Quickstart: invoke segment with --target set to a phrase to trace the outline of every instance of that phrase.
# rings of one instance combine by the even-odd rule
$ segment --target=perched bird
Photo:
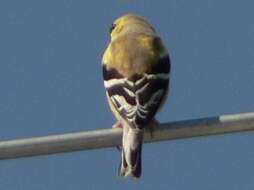
[[[102,60],[104,84],[108,101],[112,111],[118,121],[113,127],[122,127],[123,129],[121,161],[118,172],[118,176],[132,176],[138,179],[141,175],[141,155],[144,129],[156,123],[154,117],[157,111],[159,110],[166,98],[169,86],[170,60],[168,52],[154,28],[143,17],[132,14],[127,14],[116,19],[110,30],[110,41],[104,53]]]

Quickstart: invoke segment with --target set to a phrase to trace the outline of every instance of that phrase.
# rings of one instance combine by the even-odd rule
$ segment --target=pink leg
[[[147,129],[150,133],[152,139],[153,137],[153,133],[156,128],[158,128],[160,123],[154,118],[153,118],[148,125]]]
[[[123,128],[123,126],[121,122],[119,121],[118,121],[111,127],[114,128]]]

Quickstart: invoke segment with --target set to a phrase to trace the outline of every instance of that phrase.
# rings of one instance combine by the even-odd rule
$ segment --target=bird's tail
[[[127,127],[123,127],[123,134],[121,160],[118,172],[119,177],[120,176],[132,176],[138,179],[141,175],[142,165],[141,161],[142,153],[142,149],[143,137],[144,131],[139,129],[134,129]]]

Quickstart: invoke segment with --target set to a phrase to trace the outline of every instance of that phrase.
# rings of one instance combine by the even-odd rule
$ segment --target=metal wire
[[[28,138],[3,141],[0,141],[0,159],[13,159],[15,158],[51,154],[65,152],[94,149],[113,147],[120,145],[121,141],[122,129],[99,129],[97,130],[80,132],[37,137]],[[243,113],[198,119],[165,123],[161,124],[159,128],[155,129],[152,136],[147,131],[144,139],[144,143],[160,141],[165,141],[173,139],[189,138],[194,137],[220,134],[254,130],[254,112],[249,113]]]

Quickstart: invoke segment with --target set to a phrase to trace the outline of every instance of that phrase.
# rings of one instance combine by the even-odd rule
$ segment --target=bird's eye
[[[113,23],[110,28],[110,35],[114,29],[116,26],[117,25]]]

